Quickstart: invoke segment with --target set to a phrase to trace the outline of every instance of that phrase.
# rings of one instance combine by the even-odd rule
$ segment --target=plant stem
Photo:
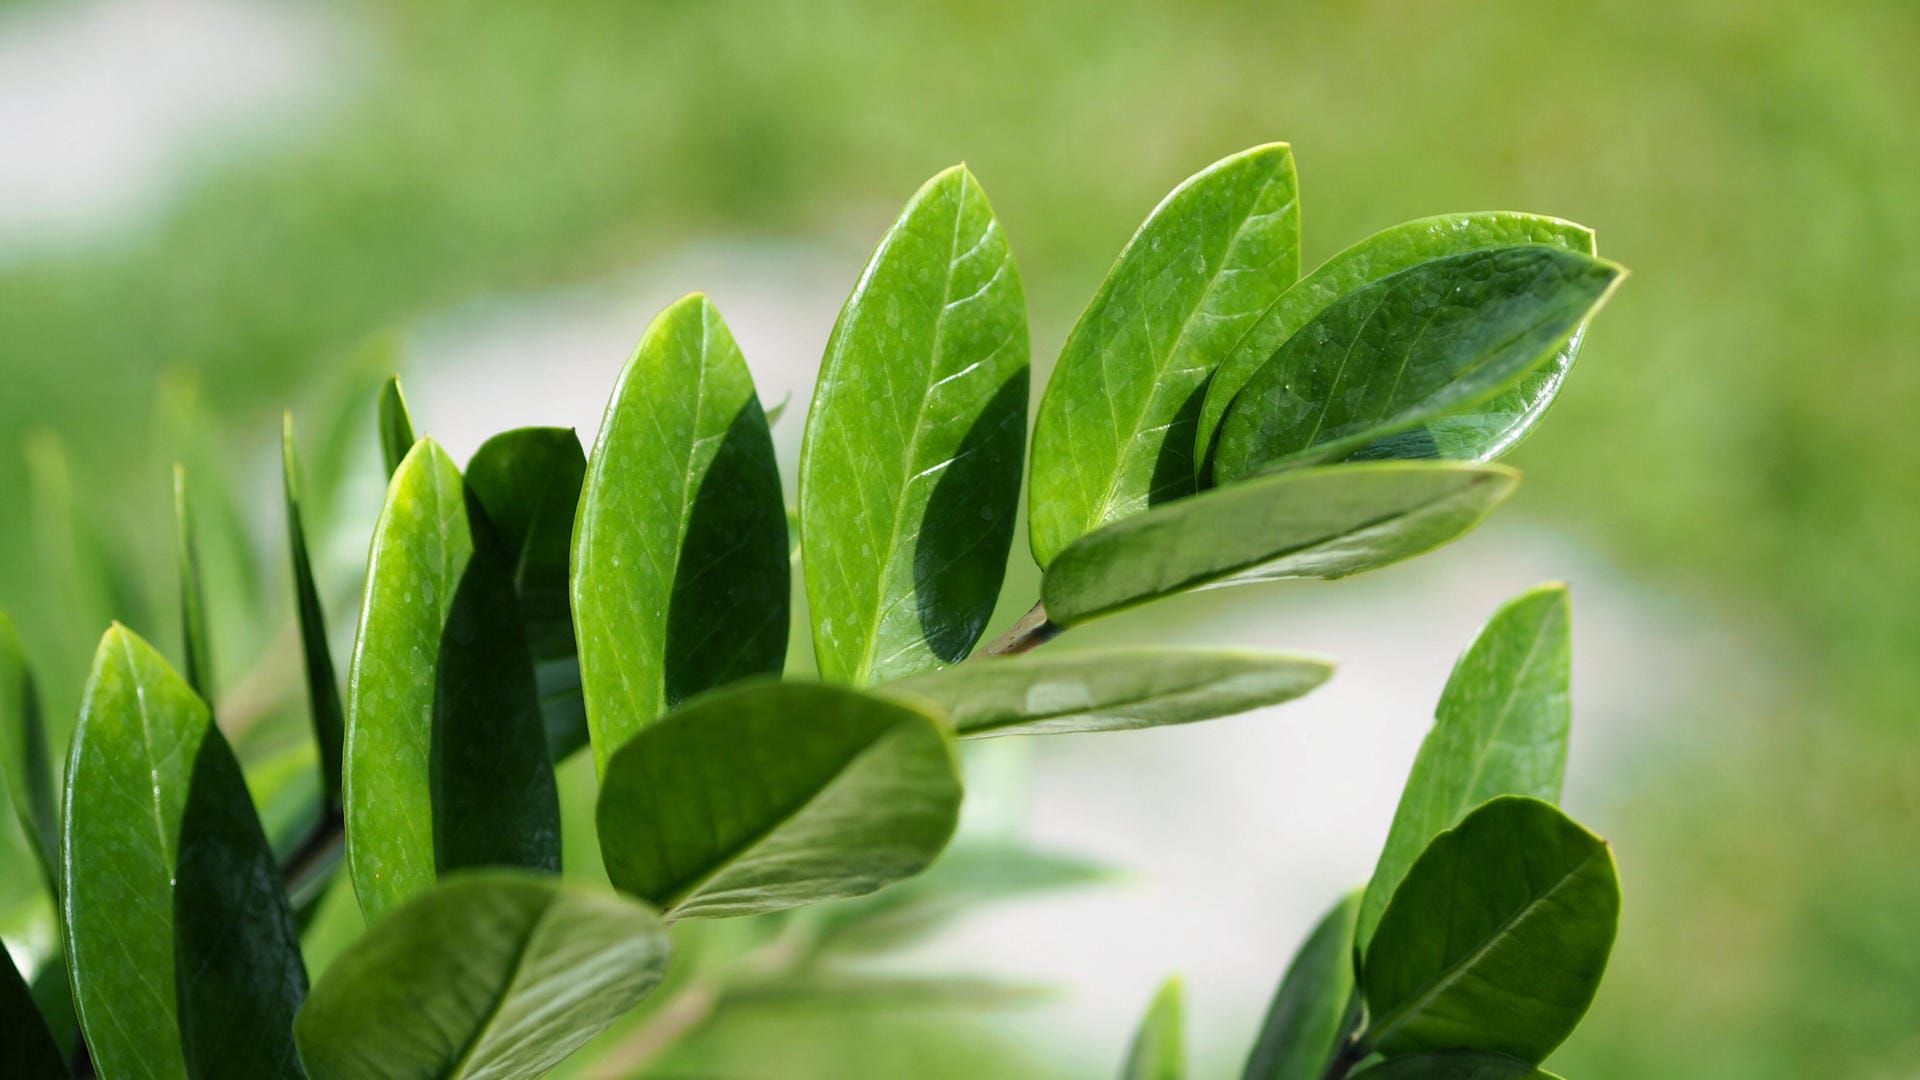
[[[1357,1038],[1350,1038],[1341,1044],[1338,1052],[1323,1074],[1322,1080],[1345,1080],[1354,1067],[1367,1055],[1368,1051]]]
[[[980,651],[979,656],[1017,655],[1031,650],[1052,640],[1063,632],[1066,628],[1050,621],[1042,603],[1036,603],[1032,609],[1018,620],[1004,633]]]
[[[339,807],[329,806],[306,838],[288,857],[282,868],[282,877],[289,895],[297,904],[301,896],[312,888],[337,862],[344,839],[344,817]]]

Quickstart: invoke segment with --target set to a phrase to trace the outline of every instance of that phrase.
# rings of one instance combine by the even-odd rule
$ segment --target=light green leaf
[[[959,737],[1130,730],[1227,716],[1298,698],[1327,680],[1333,665],[1324,658],[1244,650],[1130,648],[986,658],[882,685],[879,692],[924,700],[944,710]]]
[[[961,974],[927,976],[809,971],[796,976],[766,981],[744,981],[727,989],[728,1006],[804,1003],[851,1009],[888,1009],[981,1010],[1026,1006],[1062,997],[1062,991],[1051,985]]]
[[[59,826],[57,788],[48,736],[38,690],[13,622],[4,612],[0,612],[0,764],[17,819],[42,867],[51,894],[58,892]]]
[[[1449,1049],[1485,1049],[1538,1063],[1562,1043],[1584,1015],[1598,987],[1617,929],[1620,894],[1608,845],[1543,801],[1506,795],[1485,804],[1429,844],[1395,892],[1362,959],[1361,982],[1370,1020],[1360,1039],[1366,1047],[1389,1055]]]
[[[1096,528],[1195,491],[1194,428],[1210,374],[1239,339],[1298,276],[1298,200],[1291,148],[1272,143],[1232,155],[1192,176],[1167,196],[1130,240],[1067,340],[1040,405],[1036,424],[1028,510],[1032,552],[1043,568],[1071,543]]]
[[[655,913],[624,898],[533,874],[498,870],[460,874],[393,911],[333,963],[300,1014],[295,1029],[301,1058],[313,1080],[457,1080],[540,1076],[626,1013],[663,980],[670,944]]]
[[[780,672],[786,652],[791,571],[783,498],[769,430],[744,359],[717,310],[705,296],[693,293],[664,310],[647,328],[612,395],[588,468],[573,548],[572,600],[582,679],[596,765],[603,774],[611,755],[633,735],[688,697],[742,678]]]
[[[211,707],[213,700],[211,649],[207,625],[206,604],[188,495],[185,467],[177,463],[174,468],[176,551],[180,599],[181,622],[187,682]]]
[[[341,804],[342,765],[345,719],[327,635],[327,626],[308,551],[302,508],[302,488],[291,411],[283,416],[282,448],[283,488],[295,598],[312,727],[318,749],[324,801],[329,808],[338,809]]]
[[[6,949],[0,946],[0,1033],[0,1076],[31,1080],[49,1080],[70,1075],[64,1056],[32,996],[30,989],[15,967]]]
[[[1571,645],[1569,602],[1565,586],[1552,583],[1523,593],[1496,612],[1458,661],[1436,709],[1436,719],[1415,760],[1378,863],[1362,902],[1357,939],[1363,950],[1407,869],[1436,835],[1458,823],[1470,810],[1499,795],[1526,795],[1549,802],[1558,801],[1564,772],[1571,715],[1569,696]]]
[[[843,308],[827,347],[807,424],[800,471],[800,517],[806,555],[803,560],[818,669],[826,679],[864,685],[963,660],[979,638],[999,596],[1017,513],[1028,398],[1029,341],[1023,288],[1011,251],[981,187],[963,166],[954,166],[925,183],[886,234]]]
[[[308,986],[291,914],[237,763],[203,702],[148,644],[118,624],[106,634],[96,655],[69,764],[63,826],[64,922],[69,970],[83,1028],[101,1077],[284,1076],[296,1072],[290,1025]]]
[[[1184,1080],[1187,1074],[1184,1040],[1184,995],[1179,978],[1172,978],[1163,983],[1137,1029],[1126,1060],[1120,1074],[1121,1080]]]
[[[1505,467],[1432,462],[1379,462],[1290,471],[1216,489],[1103,528],[1064,550],[1042,578],[1042,600],[1050,620],[1067,626],[1181,591],[1287,578],[1337,578],[1375,568],[1430,550],[1469,531],[1516,486],[1518,475]]]
[[[564,428],[521,428],[497,435],[485,441],[468,464],[465,481],[485,510],[509,562],[536,677],[550,755],[556,763],[588,743],[588,733],[569,595],[569,558],[587,460],[575,432]]]
[[[1346,895],[1316,926],[1296,954],[1276,992],[1244,1071],[1244,1080],[1320,1080],[1359,1018],[1360,1006],[1354,975],[1354,928],[1360,900],[1358,891]]]
[[[509,566],[486,519],[445,452],[432,439],[421,439],[395,472],[373,539],[367,585],[350,678],[344,781],[347,862],[362,909],[371,923],[386,910],[430,887],[440,872],[483,864],[558,869],[559,846],[556,790]]]
[[[962,792],[949,739],[935,719],[906,705],[831,686],[789,683],[734,688],[705,697],[639,732],[608,763],[597,813],[602,852],[613,884],[660,907],[669,919],[753,914],[867,893],[920,872],[941,852],[955,829]]]
[[[378,424],[383,456],[389,476],[396,472],[418,438],[397,376],[391,376],[382,386],[378,403]]]
[[[1469,1050],[1409,1055],[1386,1059],[1353,1074],[1352,1080],[1559,1080],[1559,1078],[1524,1061],[1503,1055]]]

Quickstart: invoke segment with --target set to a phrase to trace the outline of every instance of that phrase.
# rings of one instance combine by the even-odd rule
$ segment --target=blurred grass
[[[1521,510],[1579,531],[1642,575],[1779,643],[1782,697],[1754,716],[1708,699],[1635,763],[1613,803],[1583,810],[1616,839],[1631,899],[1619,959],[1591,1023],[1558,1061],[1570,1075],[1727,1077],[1897,1076],[1920,1056],[1920,745],[1910,710],[1920,695],[1920,441],[1912,434],[1920,401],[1920,201],[1912,197],[1920,162],[1920,12],[1911,1],[1759,2],[1181,4],[988,1],[950,4],[651,3],[339,5],[339,17],[372,33],[348,102],[253,159],[210,167],[159,221],[122,241],[0,267],[0,520],[21,523],[33,476],[55,471],[48,430],[64,445],[79,515],[117,539],[87,559],[153,559],[167,463],[146,452],[154,400],[172,373],[191,372],[210,439],[255,446],[274,416],[365,335],[487,294],[593,278],[711,234],[867,236],[928,173],[964,157],[991,192],[1027,278],[1044,359],[1134,224],[1170,184],[1218,155],[1273,137],[1293,141],[1302,173],[1309,264],[1380,226],[1442,209],[1541,209],[1597,226],[1602,250],[1636,274],[1596,328],[1554,420],[1517,457],[1529,475]],[[170,641],[169,596],[75,598],[30,555],[37,523],[0,530],[0,598],[30,634],[58,716],[69,715],[103,604]]]

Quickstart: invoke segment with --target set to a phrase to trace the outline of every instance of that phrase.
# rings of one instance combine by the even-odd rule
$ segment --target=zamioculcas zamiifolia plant
[[[1332,669],[1318,656],[1231,648],[1070,649],[1047,644],[1086,622],[1189,590],[1290,578],[1339,578],[1415,556],[1470,531],[1518,482],[1496,459],[1532,431],[1564,384],[1590,320],[1622,276],[1581,226],[1525,213],[1455,214],[1414,221],[1367,238],[1300,278],[1298,194],[1291,149],[1274,143],[1233,155],[1193,175],[1148,215],[1071,331],[1039,403],[1029,453],[1029,317],[1012,247],[976,177],[959,166],[928,180],[881,239],[827,340],[788,509],[769,424],[747,361],[712,300],[695,293],[666,308],[639,337],[589,454],[570,430],[523,427],[492,438],[464,466],[416,428],[396,379],[378,393],[377,430],[388,481],[370,544],[351,655],[336,657],[308,534],[313,518],[289,414],[280,443],[292,581],[311,769],[243,763],[221,706],[191,474],[176,473],[180,649],[170,658],[118,622],[101,639],[62,771],[14,625],[0,617],[0,762],[25,834],[43,864],[54,930],[23,972],[0,970],[0,1072],[16,1077],[536,1077],[610,1029],[603,1075],[638,1075],[741,986],[846,990],[826,961],[909,941],[964,904],[1097,878],[1101,868],[1007,844],[954,839],[964,791],[957,741],[1177,725],[1275,705],[1311,692]],[[1289,965],[1245,1067],[1248,1080],[1533,1078],[1593,999],[1614,934],[1620,894],[1607,845],[1556,809],[1569,729],[1567,594],[1545,585],[1495,612],[1448,682],[1370,881],[1335,904]],[[1137,1080],[1184,1077],[1181,990],[1173,982],[1156,999],[1122,1067]],[[982,647],[1015,539],[1024,471],[1029,548],[1044,572],[1032,611]],[[582,753],[598,803],[568,828],[594,829],[603,868],[561,879],[563,765]],[[346,948],[314,958],[317,911],[337,880],[367,924]],[[817,673],[788,670],[790,593],[803,588]],[[867,994],[998,993],[865,975]],[[699,932],[717,918],[753,929],[725,938]]]

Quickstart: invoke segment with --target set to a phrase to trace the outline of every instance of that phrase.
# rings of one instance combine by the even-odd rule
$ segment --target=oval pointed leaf
[[[378,403],[378,425],[383,457],[390,477],[399,469],[400,465],[417,440],[415,429],[398,377],[388,377],[382,387]]]
[[[30,988],[19,973],[6,949],[0,947],[0,1033],[0,1076],[22,1078],[58,1078],[70,1075],[64,1056],[33,998]]]
[[[460,874],[398,908],[332,963],[294,1027],[301,1055],[312,1080],[460,1080],[483,1077],[532,1077],[542,1075],[637,1004],[664,977],[670,945],[655,913],[624,898],[524,872],[488,871]]]
[[[786,651],[791,571],[783,498],[771,437],[744,359],[712,302],[695,293],[667,308],[649,325],[616,387],[588,466],[573,551],[572,601],[584,694],[596,765],[603,774],[610,756],[629,738],[691,695],[743,678],[781,671]]]
[[[1615,264],[1543,244],[1483,249],[1431,260],[1362,287],[1336,301],[1278,349],[1250,379],[1228,408],[1215,450],[1213,477],[1221,485],[1272,468],[1337,460],[1382,439],[1502,392],[1527,372],[1547,362],[1605,298],[1623,273]]]
[[[1456,664],[1436,710],[1436,718],[1417,755],[1360,911],[1358,941],[1364,950],[1383,911],[1410,866],[1436,835],[1458,823],[1470,810],[1499,795],[1526,795],[1552,803],[1558,800],[1564,773],[1571,716],[1569,693],[1571,649],[1570,608],[1564,585],[1539,586],[1511,601],[1496,612]]]
[[[1546,1057],[1574,1030],[1597,990],[1617,929],[1620,890],[1608,845],[1543,801],[1504,795],[1485,804],[1432,842],[1407,873],[1384,913],[1362,961],[1361,981],[1370,1021],[1361,1041],[1370,1049],[1389,1054],[1459,1049],[1489,1050],[1536,1063]]]
[[[1280,473],[1213,490],[1101,529],[1064,550],[1042,579],[1042,598],[1049,619],[1063,627],[1181,591],[1287,578],[1336,578],[1379,567],[1426,551],[1468,532],[1516,486],[1518,474],[1499,466],[1427,462],[1394,462],[1343,465]]]
[[[933,717],[900,703],[830,686],[805,684],[769,684],[723,691],[688,706],[638,734],[609,762],[596,815],[606,867],[613,884],[659,907],[670,918],[746,915],[864,894],[920,872],[943,850],[956,824],[962,794],[950,741]]]
[[[327,635],[327,624],[315,580],[305,534],[300,473],[294,438],[291,412],[284,414],[282,443],[283,489],[296,607],[310,711],[310,720],[318,747],[324,797],[328,806],[337,809],[341,803],[342,763],[345,717]]]
[[[959,737],[1130,730],[1227,716],[1298,698],[1323,683],[1333,670],[1328,660],[1306,656],[1238,650],[1138,648],[986,658],[883,685],[878,691],[928,701],[943,710]]]
[[[1122,1080],[1184,1080],[1187,1074],[1184,1044],[1184,996],[1181,982],[1175,977],[1162,984],[1136,1032],[1120,1074]]]
[[[147,643],[117,624],[101,641],[87,688],[69,766],[63,833],[64,917],[69,970],[83,1030],[101,1077],[284,1076],[297,1073],[290,1026],[308,987],[295,929],[275,864],[236,761],[202,701]]]
[[[1194,427],[1209,376],[1240,337],[1298,277],[1298,200],[1292,150],[1273,143],[1233,155],[1190,177],[1165,198],[1131,239],[1071,333],[1041,401],[1034,434],[1029,510],[1030,542],[1035,559],[1045,568],[1069,543],[1106,524],[1195,491]]]
[[[1559,1078],[1527,1062],[1504,1055],[1474,1051],[1452,1051],[1433,1054],[1415,1054],[1386,1059],[1353,1074],[1353,1080],[1559,1080]]]
[[[1029,343],[1023,287],[1010,250],[983,190],[963,166],[942,171],[919,190],[883,239],[842,311],[826,350],[806,429],[800,473],[800,518],[806,556],[803,561],[819,671],[826,679],[864,685],[962,660],[981,636],[1000,592],[1018,507],[1029,381]]]
[[[1360,895],[1357,891],[1343,898],[1315,927],[1290,964],[1273,999],[1243,1074],[1245,1080],[1321,1080],[1360,1015],[1354,970],[1354,931]]]
[[[1406,222],[1375,234],[1338,253],[1295,284],[1276,300],[1220,363],[1208,387],[1198,422],[1196,445],[1206,451],[1208,472],[1218,428],[1235,396],[1280,347],[1335,301],[1380,279],[1435,258],[1494,247],[1528,244],[1555,246],[1590,256],[1596,253],[1592,229],[1546,216],[1514,212],[1478,212],[1443,215]],[[1516,416],[1507,426],[1488,421],[1483,444],[1452,441],[1447,452],[1433,456],[1486,461],[1517,440],[1548,405],[1577,353],[1578,334],[1537,377],[1531,376],[1515,389],[1517,403],[1502,397],[1470,412],[1490,416],[1504,410]]]
[[[361,906],[369,920],[432,885],[438,872],[483,865],[559,868],[558,798],[509,566],[484,515],[444,450],[425,438],[410,451],[392,480],[385,508],[376,526],[350,680],[344,787],[347,862]]]
[[[488,438],[469,462],[465,482],[484,508],[509,563],[534,667],[551,758],[558,762],[588,743],[588,735],[569,593],[569,561],[575,521],[586,470],[585,454],[574,431],[566,428],[522,428]]]
[[[0,611],[0,764],[16,816],[39,860],[51,894],[58,891],[59,822],[56,788],[47,732],[36,683],[29,668],[22,644],[10,617]]]
[[[189,503],[185,466],[176,464],[174,468],[176,547],[182,633],[187,682],[210,705],[213,700],[210,641],[207,624],[205,595]]]

